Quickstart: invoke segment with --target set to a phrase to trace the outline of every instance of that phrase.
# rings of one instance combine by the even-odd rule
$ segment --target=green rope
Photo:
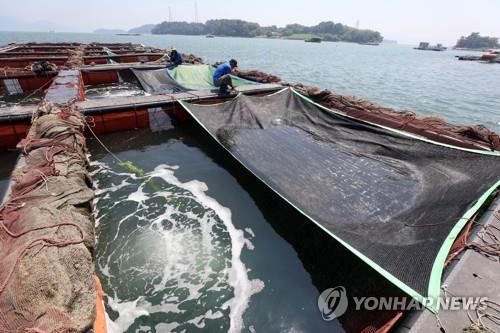
[[[158,192],[161,191],[161,187],[159,186],[148,177],[142,169],[136,166],[130,161],[125,161],[125,162],[120,159],[108,148],[105,145],[98,137],[92,129],[92,128],[88,123],[84,117],[84,121],[88,128],[92,134],[105,150],[117,161],[119,166],[137,175],[140,180],[144,180],[153,190]],[[167,198],[167,203],[173,205],[178,203],[177,196],[172,195]]]
[[[127,170],[133,173],[138,176],[138,178],[145,181],[147,185],[151,186],[152,189],[156,191],[161,191],[161,188],[147,176],[146,175],[144,171],[140,168],[134,165],[132,162],[128,161],[124,162],[123,161],[118,163],[118,165]]]
[[[158,192],[162,190],[161,189],[154,181],[152,181],[150,177],[146,176],[145,172],[140,168],[136,166],[131,162],[129,161],[125,161],[127,162],[119,162],[118,165],[127,170],[137,175],[140,179],[145,181],[147,185],[148,185],[154,190]],[[167,197],[167,203],[173,205],[179,204],[178,199],[175,195],[171,195]]]

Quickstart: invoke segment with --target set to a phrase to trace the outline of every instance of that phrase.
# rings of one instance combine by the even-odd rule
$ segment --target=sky
[[[420,41],[439,42],[452,45],[460,36],[479,31],[482,35],[500,36],[500,0],[420,0],[416,1],[402,0],[350,0],[346,1],[314,0],[303,1],[293,0],[249,0],[243,1],[197,0],[198,14],[198,21],[203,22],[209,19],[222,18],[241,19],[265,25],[275,24],[281,26],[291,23],[314,25],[322,21],[332,21],[354,26],[359,20],[359,27],[380,31],[385,38],[396,40],[401,43],[416,43]],[[81,1],[55,0],[20,0],[14,1],[0,0],[0,31],[43,31],[54,30],[60,32],[91,32],[97,28],[129,29],[146,23],[159,23],[169,19],[169,7],[174,21],[195,21],[195,0],[89,0]]]

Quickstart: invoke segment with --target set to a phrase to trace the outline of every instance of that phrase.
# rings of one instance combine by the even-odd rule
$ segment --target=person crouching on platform
[[[218,66],[213,75],[213,80],[214,86],[219,87],[219,94],[226,95],[224,94],[229,94],[228,87],[229,85],[234,91],[234,87],[232,81],[231,74],[237,75],[238,73],[237,61],[235,59],[231,59],[228,63],[224,63]]]
[[[167,67],[169,69],[173,69],[178,66],[182,64],[183,61],[182,58],[181,54],[177,51],[175,47],[173,47],[170,52],[169,55],[170,61],[171,63],[172,64]]]

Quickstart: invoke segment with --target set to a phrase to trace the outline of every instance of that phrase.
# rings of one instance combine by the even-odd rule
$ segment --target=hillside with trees
[[[302,36],[306,35],[320,37],[326,41],[340,41],[364,43],[369,42],[380,42],[384,39],[378,31],[358,29],[330,21],[322,22],[314,26],[306,26],[298,24],[290,24],[280,28],[274,25],[262,27],[257,23],[249,22],[241,20],[219,19],[209,20],[205,23],[171,22],[163,22],[153,28],[151,33],[158,34],[207,35],[241,37],[271,37],[294,38],[294,36]]]
[[[484,36],[480,36],[480,33],[475,32],[466,37],[462,36],[457,42],[455,48],[479,49],[500,48],[499,42],[499,38],[495,37]]]
[[[130,33],[135,33],[150,34],[152,30],[156,25],[157,24],[146,24],[138,27],[133,28],[128,31]]]

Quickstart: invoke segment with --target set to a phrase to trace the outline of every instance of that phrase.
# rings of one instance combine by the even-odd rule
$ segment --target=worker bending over
[[[235,59],[231,59],[228,63],[224,63],[218,66],[213,75],[213,82],[216,87],[219,87],[219,94],[229,94],[228,86],[234,89],[232,81],[231,74],[237,75],[238,73],[237,61]]]

